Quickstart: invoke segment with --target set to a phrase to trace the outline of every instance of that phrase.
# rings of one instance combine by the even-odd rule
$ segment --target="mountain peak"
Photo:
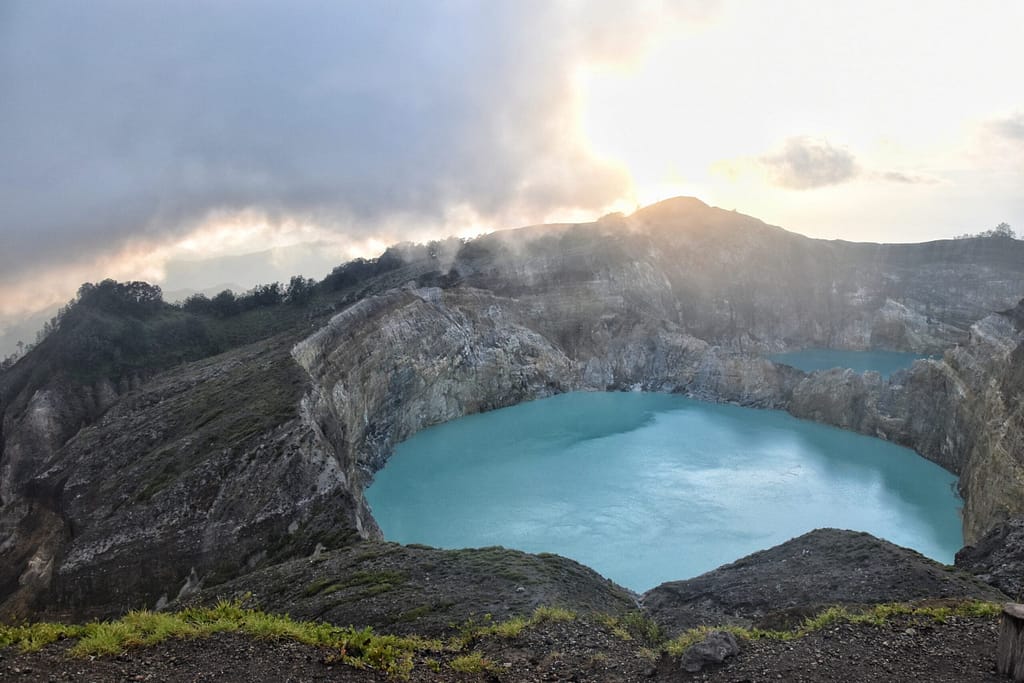
[[[661,201],[639,209],[627,219],[637,229],[652,231],[682,231],[690,233],[700,233],[715,234],[772,231],[779,231],[783,229],[768,225],[755,217],[734,211],[711,206],[696,197],[680,196]]]
[[[700,199],[690,196],[678,196],[659,201],[639,209],[631,217],[648,219],[661,218],[668,216],[699,211],[705,211],[712,208]]]

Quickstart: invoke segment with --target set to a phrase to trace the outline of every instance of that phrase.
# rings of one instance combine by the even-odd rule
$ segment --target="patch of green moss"
[[[313,597],[317,595],[327,596],[347,589],[358,589],[354,594],[348,595],[339,601],[335,601],[336,604],[361,600],[388,592],[403,584],[407,580],[405,574],[395,571],[384,570],[380,571],[359,571],[347,576],[337,577],[326,577],[312,582],[304,590],[305,597]]]
[[[386,557],[394,553],[401,548],[400,546],[388,544],[381,544],[362,552],[354,558],[353,563],[358,564]]]
[[[323,578],[312,582],[306,586],[303,592],[306,597],[312,597],[322,592],[323,590],[332,585],[333,580],[329,578]]]
[[[398,623],[405,623],[417,621],[419,619],[432,613],[434,609],[432,605],[426,604],[403,612],[393,619]]]
[[[384,570],[379,571],[359,571],[352,574],[339,580],[339,585],[344,588],[364,586],[400,585],[406,581],[406,577],[404,573],[398,571]]]
[[[152,499],[155,495],[169,486],[178,477],[178,472],[172,466],[168,465],[157,476],[146,483],[135,496],[135,501],[139,503],[144,503]]]
[[[838,623],[864,624],[875,626],[883,626],[896,616],[910,616],[942,623],[954,616],[981,618],[998,616],[1002,608],[999,604],[981,601],[967,600],[948,604],[936,605],[893,603],[877,605],[862,609],[849,608],[842,606],[830,607],[804,621],[800,627],[789,631],[767,630],[734,626],[710,627],[704,626],[692,629],[669,641],[664,648],[671,655],[679,655],[714,630],[726,630],[741,638],[752,640],[760,639],[789,640],[802,637]]]

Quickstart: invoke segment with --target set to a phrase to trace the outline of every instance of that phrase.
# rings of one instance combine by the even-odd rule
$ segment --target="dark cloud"
[[[592,158],[574,136],[572,70],[582,58],[613,58],[627,48],[611,39],[617,28],[632,39],[640,24],[623,20],[625,4],[596,5],[528,0],[509,1],[235,2],[230,0],[158,3],[96,0],[87,3],[28,0],[4,3],[0,37],[0,283],[13,281],[36,263],[108,250],[130,239],[160,239],[191,226],[211,210],[254,208],[272,215],[300,216],[365,236],[376,222],[397,214],[425,221],[438,220],[451,206],[467,206],[483,216],[563,207],[598,208],[623,193],[626,177]]]
[[[778,152],[761,157],[758,161],[767,170],[772,182],[786,188],[804,190],[843,183],[856,177],[859,171],[854,155],[844,148],[835,147],[826,141],[811,137],[801,136],[787,139]]]

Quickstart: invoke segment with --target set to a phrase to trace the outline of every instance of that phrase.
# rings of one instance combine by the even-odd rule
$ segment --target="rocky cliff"
[[[1014,315],[991,315],[1010,307],[1024,292],[1024,243],[996,238],[903,245],[868,245],[810,239],[684,198],[586,225],[548,226],[498,233],[466,243],[450,258],[411,249],[400,264],[324,295],[303,315],[281,313],[280,333],[221,352],[213,347],[180,355],[148,374],[91,377],[88,383],[47,371],[39,348],[0,378],[0,594],[6,614],[36,609],[109,612],[170,599],[280,561],[380,535],[361,490],[399,442],[427,425],[573,389],[675,391],[710,400],[773,408],[904,443],[961,475],[966,502],[965,529],[970,539],[1021,508],[1020,332]],[[876,375],[834,371],[809,374],[765,360],[763,352],[808,346],[947,351],[942,361],[923,361],[886,382]]]
[[[358,303],[294,348],[293,354],[314,381],[318,403],[345,428],[339,448],[368,475],[381,466],[395,444],[424,427],[462,415],[573,389],[677,391],[703,399],[787,410],[794,415],[885,438],[910,447],[962,477],[966,539],[971,541],[997,522],[1022,511],[1020,393],[1024,385],[1010,369],[1020,366],[1022,335],[1012,310],[994,314],[979,307],[970,309],[985,316],[964,329],[958,327],[967,309],[951,299],[963,282],[980,282],[963,274],[945,287],[912,268],[952,277],[933,261],[943,250],[930,244],[915,261],[906,245],[866,246],[795,240],[785,258],[779,255],[791,235],[746,219],[721,227],[722,213],[710,210],[705,224],[646,227],[652,216],[642,212],[629,221],[614,219],[591,226],[599,241],[575,225],[545,230],[538,235],[499,234],[473,244],[453,266],[460,284],[446,289],[417,287],[417,283]],[[909,340],[943,339],[952,345],[941,360],[925,360],[885,381],[878,374],[836,370],[808,374],[763,359],[760,350],[846,339],[853,348],[880,337],[900,339],[902,348],[928,349]],[[729,261],[749,281],[756,312],[728,320],[740,307],[737,299],[716,301],[709,274]],[[843,288],[836,285],[845,272],[902,281],[922,311],[865,294],[869,283]],[[851,262],[869,252],[871,267],[831,264],[821,274],[817,269],[827,253],[849,246]],[[1023,286],[1006,270],[989,293]],[[950,241],[946,258],[961,259],[963,247]],[[695,252],[719,263],[695,267]],[[734,286],[735,278],[719,276],[722,289]],[[1004,298],[987,298],[990,306],[1003,306]],[[679,297],[679,292],[698,292],[695,300]],[[985,297],[976,291],[967,298],[980,303]],[[727,245],[711,248],[713,235]],[[893,262],[891,273],[877,264]]]
[[[1024,333],[1015,318],[1020,306],[985,318],[973,325],[966,343],[947,350],[942,359],[920,360],[885,383],[874,373],[859,374],[840,370],[814,373],[798,383],[786,408],[796,416],[832,424],[904,444],[960,476],[960,490],[964,500],[964,534],[966,543],[972,543],[994,525],[1024,512],[1024,425],[1021,408],[1024,391],[1021,370],[1024,359]]]

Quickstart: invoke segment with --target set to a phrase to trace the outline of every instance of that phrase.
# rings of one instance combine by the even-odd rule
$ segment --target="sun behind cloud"
[[[1014,36],[1013,15],[1024,21],[1024,6],[1010,3],[934,3],[924,15],[915,5],[873,2],[830,4],[794,1],[782,3],[723,3],[707,21],[679,25],[658,34],[645,54],[623,67],[605,62],[581,67],[577,79],[581,101],[580,126],[595,154],[625,168],[633,184],[631,200],[641,205],[676,194],[695,194],[713,204],[737,208],[808,235],[863,240],[908,241],[956,235],[969,220],[981,225],[1022,210],[1022,202],[1009,196],[996,197],[989,191],[1020,171],[1008,170],[1004,156],[975,142],[980,130],[1009,139],[1020,130],[1013,114],[1023,103],[1007,86],[1016,79],[1014,64],[1024,63],[1024,50]]]
[[[215,3],[71,7],[44,3],[17,4],[0,24],[1,97],[0,214],[0,315],[66,301],[83,281],[112,277],[161,281],[170,262],[316,244],[340,259],[371,255],[391,242],[461,236],[541,222],[583,221],[686,194],[816,237],[899,242],[934,239],[1024,220],[1019,64],[1024,64],[1024,3],[987,0],[970,4],[938,0],[923,11],[919,3],[710,0],[524,3],[499,1],[479,4],[408,2],[397,12],[376,4],[256,5],[242,13]]]

